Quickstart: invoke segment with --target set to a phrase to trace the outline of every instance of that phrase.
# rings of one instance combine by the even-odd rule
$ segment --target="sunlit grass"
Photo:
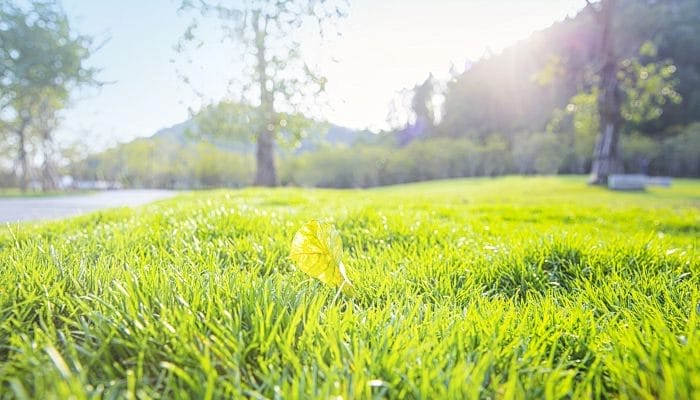
[[[109,211],[49,224],[6,226],[0,236],[0,397],[54,398],[112,396],[183,398],[237,397],[272,398],[368,398],[372,397],[411,398],[691,398],[700,393],[700,264],[697,257],[700,228],[700,181],[674,181],[673,188],[652,188],[648,193],[618,193],[586,186],[582,177],[477,179],[426,183],[364,191],[338,191],[293,189],[198,192],[140,208]],[[345,264],[358,296],[348,299],[295,270],[287,256],[293,233],[310,218],[333,220],[345,243]]]

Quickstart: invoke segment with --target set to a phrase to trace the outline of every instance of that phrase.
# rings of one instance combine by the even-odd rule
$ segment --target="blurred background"
[[[445,178],[518,174],[589,174],[591,182],[605,184],[610,174],[622,173],[700,178],[700,2],[696,0],[539,0],[494,2],[485,0],[253,0],[45,1],[0,0],[0,194],[136,188],[184,189],[287,185],[317,187],[357,188]]]

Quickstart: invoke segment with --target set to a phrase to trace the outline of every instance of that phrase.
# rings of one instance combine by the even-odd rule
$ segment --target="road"
[[[0,198],[0,223],[56,219],[73,216],[106,208],[137,206],[173,196],[178,192],[162,190],[117,190],[115,191],[107,191],[84,195],[72,195],[45,197],[24,197]]]

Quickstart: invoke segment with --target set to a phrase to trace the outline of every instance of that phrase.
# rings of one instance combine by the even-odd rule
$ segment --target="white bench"
[[[644,190],[647,185],[651,185],[667,187],[671,186],[671,177],[651,177],[640,174],[616,174],[608,176],[608,188],[615,190]]]
[[[647,177],[646,185],[651,185],[667,187],[671,187],[671,178],[669,177]]]
[[[644,190],[646,186],[647,180],[647,175],[635,174],[626,175],[622,174],[616,174],[608,176],[608,188],[615,190]]]

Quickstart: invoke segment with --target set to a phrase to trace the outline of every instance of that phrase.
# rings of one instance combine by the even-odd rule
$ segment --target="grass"
[[[362,191],[259,189],[195,193],[135,209],[110,210],[55,223],[7,226],[0,235],[0,398],[337,398],[700,398],[700,182],[677,180],[671,189],[655,188],[645,193],[618,193],[586,186],[582,177],[474,179],[425,183]],[[349,299],[296,271],[287,257],[291,238],[300,225],[313,217],[333,220],[345,244],[344,262],[358,295]]]
[[[24,192],[17,188],[6,188],[0,187],[0,199],[5,198],[13,198],[26,197],[30,198],[43,197],[68,196],[75,195],[85,195],[93,193],[93,191],[87,190],[73,190],[67,191],[63,190],[41,191],[30,190]]]

